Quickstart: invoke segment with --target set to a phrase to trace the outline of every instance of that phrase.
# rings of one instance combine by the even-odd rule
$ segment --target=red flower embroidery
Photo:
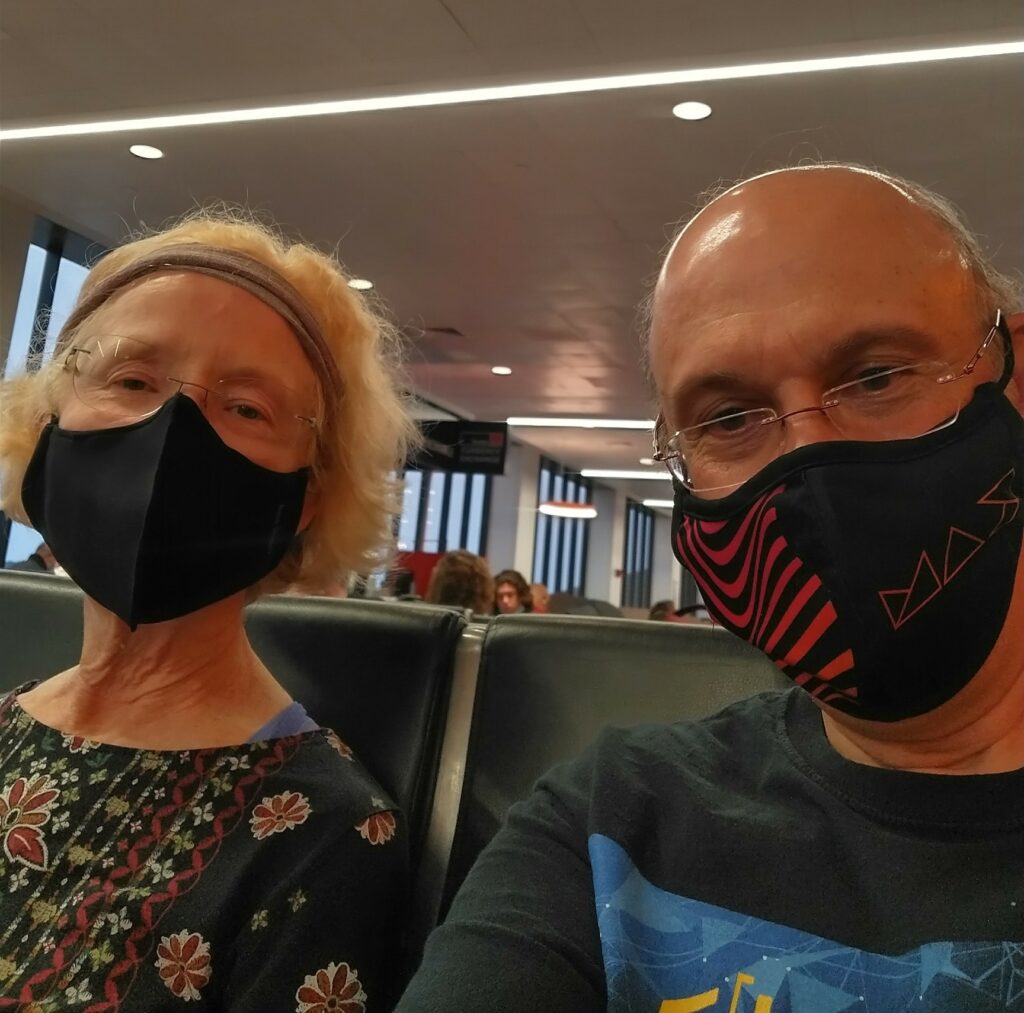
[[[393,838],[396,828],[396,820],[393,812],[387,811],[372,813],[366,820],[359,824],[355,828],[363,838],[373,845],[378,845],[388,842]]]
[[[366,996],[355,971],[346,963],[337,964],[330,962],[327,967],[305,977],[304,983],[296,993],[297,1006],[296,1013],[364,1013]]]
[[[48,848],[41,828],[50,820],[52,807],[59,794],[59,790],[47,775],[40,775],[28,780],[19,776],[0,796],[0,835],[2,839],[4,853],[11,862],[19,862],[33,869],[45,871],[48,863]]]
[[[254,807],[250,820],[253,834],[256,839],[261,840],[275,833],[291,829],[305,822],[311,811],[308,799],[298,792],[287,792],[271,797],[264,797],[262,801]]]
[[[164,983],[174,995],[186,1001],[201,999],[200,990],[206,986],[211,976],[211,964],[210,947],[200,934],[183,930],[170,936],[162,937],[157,948],[157,959],[155,964]]]
[[[326,729],[326,737],[328,742],[339,754],[343,758],[349,760],[353,760],[353,751],[347,744],[343,742],[333,730]]]
[[[61,738],[71,753],[86,752],[97,748],[97,744],[81,736],[77,736],[64,734]]]

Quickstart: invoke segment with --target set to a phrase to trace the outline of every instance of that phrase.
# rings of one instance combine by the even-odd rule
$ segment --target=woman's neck
[[[291,701],[287,693],[274,681],[248,644],[242,621],[243,597],[239,595],[176,620],[140,626],[132,633],[122,621],[94,602],[86,598],[83,648],[79,664],[21,696],[20,703],[31,716],[60,730],[110,744],[158,749],[194,748],[241,743]]]

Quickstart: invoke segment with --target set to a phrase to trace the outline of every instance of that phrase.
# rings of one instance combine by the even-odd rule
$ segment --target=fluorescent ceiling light
[[[683,120],[692,121],[698,121],[708,118],[712,112],[711,106],[703,102],[695,101],[686,101],[673,106],[672,113],[674,116]]]
[[[141,144],[136,144],[129,147],[130,153],[140,158],[149,160],[163,158],[164,154],[162,150],[153,146]]]
[[[642,502],[643,506],[651,508],[668,508],[670,509],[674,507],[674,501],[669,499],[644,499]]]
[[[616,469],[583,469],[580,474],[584,477],[591,478],[619,479],[632,480],[660,480],[668,481],[672,479],[669,471],[643,471]]]
[[[606,419],[597,418],[533,417],[510,417],[506,420],[508,425],[520,427],[601,429],[622,429],[653,430],[654,420]]]
[[[495,366],[491,368],[491,373],[495,375],[504,376],[511,375],[512,369],[506,366]]]
[[[364,291],[372,289],[374,287],[373,282],[367,279],[359,278],[354,278],[349,280],[348,285],[355,290]]]
[[[755,78],[1021,54],[1024,50],[1024,39],[997,43],[742,64],[518,84],[270,106],[14,128],[0,131],[0,141],[198,126],[453,105],[730,80]]]
[[[538,508],[539,512],[549,516],[576,519],[592,519],[597,517],[597,509],[591,504],[556,501],[551,501],[541,504]]]

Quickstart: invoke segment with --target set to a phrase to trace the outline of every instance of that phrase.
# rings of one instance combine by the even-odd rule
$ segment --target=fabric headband
[[[325,389],[325,414],[333,415],[343,391],[341,375],[319,326],[302,295],[280,274],[257,259],[238,250],[193,243],[173,246],[136,260],[99,281],[76,306],[64,324],[57,342],[57,353],[63,351],[75,330],[116,292],[142,277],[164,270],[190,271],[215,277],[241,288],[260,299],[287,322],[297,337]]]

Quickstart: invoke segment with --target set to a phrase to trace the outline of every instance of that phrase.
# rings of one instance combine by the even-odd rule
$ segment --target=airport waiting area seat
[[[510,805],[528,795],[534,783],[549,767],[576,756],[590,744],[602,727],[705,718],[730,704],[763,691],[786,689],[792,684],[759,652],[723,629],[707,626],[556,615],[512,615],[498,617],[488,626],[484,638],[466,755],[460,804],[440,907],[442,916],[477,855],[499,828]]]
[[[335,730],[403,809],[409,819],[412,855],[417,862],[430,811],[456,647],[465,623],[459,612],[440,607],[399,608],[383,602],[273,596],[248,608],[246,623],[251,642],[262,660],[295,699],[299,700],[316,720]],[[46,678],[78,661],[82,635],[82,594],[70,581],[49,575],[0,570],[0,693],[31,680]]]

